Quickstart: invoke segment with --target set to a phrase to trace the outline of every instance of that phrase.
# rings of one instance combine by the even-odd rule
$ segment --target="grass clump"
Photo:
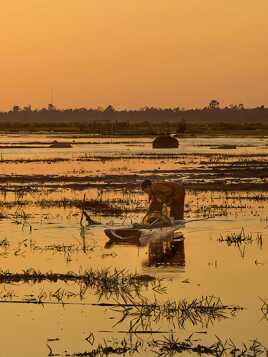
[[[268,349],[260,342],[258,340],[254,340],[248,344],[244,343],[242,346],[238,346],[230,339],[224,341],[218,338],[216,342],[210,345],[206,345],[200,344],[198,340],[194,340],[192,335],[184,340],[180,340],[172,335],[168,337],[165,337],[161,340],[155,340],[150,344],[154,349],[155,354],[160,357],[172,356],[178,353],[186,352],[193,353],[200,355],[202,354],[207,355],[218,357],[224,356],[241,357],[250,357],[267,356]]]
[[[202,343],[192,335],[183,340],[176,338],[173,334],[158,340],[153,339],[146,342],[140,339],[133,341],[133,336],[129,340],[125,339],[119,340],[114,339],[101,343],[94,347],[95,341],[95,337],[92,333],[85,339],[92,347],[84,352],[77,352],[69,353],[66,349],[63,356],[76,357],[91,357],[115,355],[140,355],[141,353],[149,355],[155,355],[159,357],[163,357],[174,356],[178,354],[186,352],[198,355],[208,355],[218,357],[224,356],[237,357],[254,357],[267,356],[268,349],[256,339],[249,342],[248,344],[244,343],[240,346],[235,344],[231,339],[223,340],[217,337],[216,341],[210,345],[206,345]],[[56,354],[48,343],[54,340],[48,340],[47,346],[49,350],[48,357],[57,356],[61,356],[62,354]]]
[[[143,287],[147,287],[151,284],[154,288],[158,288],[158,282],[156,278],[150,275],[130,273],[124,270],[120,270],[114,269],[113,271],[109,269],[93,270],[88,270],[81,273],[70,272],[64,273],[47,272],[43,273],[32,268],[30,268],[18,273],[12,273],[8,271],[0,270],[0,283],[17,283],[22,282],[26,283],[30,282],[35,283],[40,283],[44,281],[55,282],[61,281],[66,282],[72,281],[82,284],[83,288],[85,291],[89,288],[95,289],[96,293],[100,298],[103,296],[108,297],[112,295],[119,296],[125,295],[133,293],[140,294],[140,292]]]
[[[235,305],[224,305],[220,299],[213,296],[203,296],[200,298],[194,299],[190,301],[183,299],[179,301],[168,301],[162,304],[158,303],[155,299],[154,303],[150,303],[144,299],[139,303],[137,303],[129,297],[125,299],[125,305],[121,305],[116,311],[122,313],[122,318],[118,321],[116,325],[121,323],[126,320],[129,320],[130,331],[142,330],[146,331],[151,330],[154,323],[161,323],[165,320],[170,323],[175,327],[184,328],[187,322],[194,326],[199,324],[203,327],[207,327],[215,321],[233,317],[242,308]]]
[[[126,338],[119,341],[115,340],[108,342],[106,341],[102,344],[97,345],[97,346],[89,351],[69,353],[66,350],[64,356],[75,357],[91,357],[115,355],[130,355],[141,352],[143,345],[143,341],[128,342]],[[47,344],[49,351],[48,357],[57,356],[61,355],[53,352],[53,350],[49,344]],[[93,334],[89,334],[91,335],[86,339],[89,344],[94,345],[95,338]]]
[[[260,247],[262,247],[263,243],[262,236],[260,233],[257,233],[255,237],[252,233],[246,233],[243,227],[242,227],[241,231],[237,233],[237,232],[228,233],[226,236],[220,235],[220,237],[218,240],[219,242],[223,242],[227,243],[228,246],[235,245],[235,246],[239,246],[242,244],[251,244],[255,241],[257,242]]]
[[[261,298],[260,299],[262,303],[261,307],[261,311],[263,315],[263,319],[264,317],[268,322],[268,301]]]

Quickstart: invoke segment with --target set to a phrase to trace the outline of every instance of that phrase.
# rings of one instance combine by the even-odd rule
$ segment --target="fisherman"
[[[141,183],[141,187],[144,192],[148,194],[150,203],[149,208],[146,215],[144,219],[145,220],[150,216],[152,212],[157,211],[159,212],[159,214],[165,217],[168,216],[162,212],[165,207],[169,207],[170,209],[169,217],[175,220],[184,220],[184,210],[185,190],[184,185],[180,182],[157,182],[153,183],[151,180],[147,179]]]
[[[142,221],[143,223],[144,224],[155,225],[153,224],[170,225],[171,221],[169,217],[168,218],[167,206],[160,201],[158,200],[151,200],[150,203],[148,210]]]

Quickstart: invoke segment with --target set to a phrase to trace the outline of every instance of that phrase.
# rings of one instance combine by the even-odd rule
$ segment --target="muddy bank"
[[[89,210],[94,213],[105,216],[115,216],[120,215],[124,212],[139,212],[144,210],[138,207],[131,207],[126,201],[122,206],[121,202],[117,202],[114,200],[105,200],[89,199],[84,202],[80,199],[63,199],[55,200],[51,199],[31,200],[24,199],[19,201],[3,201],[0,203],[0,207],[11,208],[19,206],[20,207],[34,206],[42,208],[78,208],[79,210],[83,207],[87,210]]]
[[[44,159],[26,159],[20,158],[22,159],[2,159],[1,158],[0,163],[9,164],[18,164],[37,163],[54,163],[71,161],[71,159],[65,158],[54,158],[48,159],[50,158]]]
[[[185,177],[186,176],[190,178],[195,179],[197,175],[199,179],[207,180],[213,178],[215,179],[220,178],[222,179],[225,178],[227,179],[231,177],[234,178],[249,178],[247,179],[256,178],[261,178],[265,179],[268,178],[268,165],[261,167],[256,167],[226,168],[227,167],[222,168],[214,167],[206,169],[207,168],[199,169],[201,168],[193,169],[189,169],[167,170],[147,170],[141,171],[141,174],[145,174],[146,176],[151,174],[160,175],[158,174],[168,175],[172,175],[176,174],[180,176]]]
[[[210,176],[195,175],[184,177],[180,174],[150,175],[142,175],[134,174],[132,175],[118,175],[96,176],[68,176],[46,175],[12,175],[14,176],[4,175],[0,176],[0,190],[3,192],[16,191],[36,191],[44,189],[56,190],[61,189],[84,190],[90,188],[94,188],[118,190],[126,189],[129,190],[139,189],[141,183],[145,177],[154,181],[167,180],[174,181],[183,180],[187,190],[204,191],[268,191],[268,183],[260,175],[258,179],[255,177],[225,177],[221,174],[217,178]]]
[[[112,141],[114,140],[108,141],[80,141],[70,140],[68,141],[31,141],[27,142],[23,141],[21,142],[9,142],[8,145],[4,142],[0,142],[0,149],[4,149],[25,148],[43,148],[52,147],[50,146],[56,144],[63,145],[70,145],[68,144],[75,145],[129,145],[143,145],[147,143],[148,142],[140,141]]]
[[[268,154],[229,154],[191,153],[175,153],[177,154],[169,153],[143,153],[139,154],[135,153],[128,155],[116,152],[113,155],[86,153],[77,157],[55,157],[51,158],[47,157],[41,158],[25,158],[21,157],[15,158],[5,158],[5,156],[1,156],[0,163],[5,163],[16,164],[20,163],[57,162],[69,161],[76,162],[93,162],[134,160],[158,160],[166,161],[180,159],[180,161],[175,161],[176,164],[181,165],[188,165],[193,163],[193,161],[198,165],[208,168],[224,168],[229,167],[242,168],[246,166],[249,167],[268,166]],[[24,145],[23,148],[46,148],[45,146],[37,147]],[[17,146],[10,148],[17,149],[22,147]]]

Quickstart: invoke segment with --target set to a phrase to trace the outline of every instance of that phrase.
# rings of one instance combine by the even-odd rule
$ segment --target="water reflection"
[[[153,241],[149,243],[148,248],[148,261],[146,261],[142,264],[146,267],[172,266],[177,266],[180,270],[185,271],[185,254],[184,241],[178,241],[178,242],[170,240],[171,241],[165,241]]]
[[[144,249],[148,249],[147,254],[148,258],[142,264],[144,268],[151,267],[177,267],[181,271],[185,271],[185,253],[184,240],[164,239],[156,239],[148,242]],[[108,249],[112,248],[117,245],[134,245],[138,247],[142,247],[139,243],[129,242],[124,241],[120,242],[114,242],[109,240],[105,243],[104,248]]]

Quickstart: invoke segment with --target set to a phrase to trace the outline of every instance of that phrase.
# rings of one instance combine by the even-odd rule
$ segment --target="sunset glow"
[[[2,3],[0,17],[1,44],[0,51],[1,64],[0,69],[1,86],[0,99],[0,110],[6,110],[15,105],[25,105],[30,104],[34,107],[46,106],[51,100],[51,92],[53,88],[53,100],[58,107],[92,107],[113,105],[117,108],[139,108],[145,105],[167,107],[171,106],[200,107],[207,105],[210,99],[217,98],[223,105],[233,103],[243,103],[248,106],[267,105],[268,79],[268,25],[267,21],[268,5],[267,0],[145,0],[75,0],[14,0]]]

